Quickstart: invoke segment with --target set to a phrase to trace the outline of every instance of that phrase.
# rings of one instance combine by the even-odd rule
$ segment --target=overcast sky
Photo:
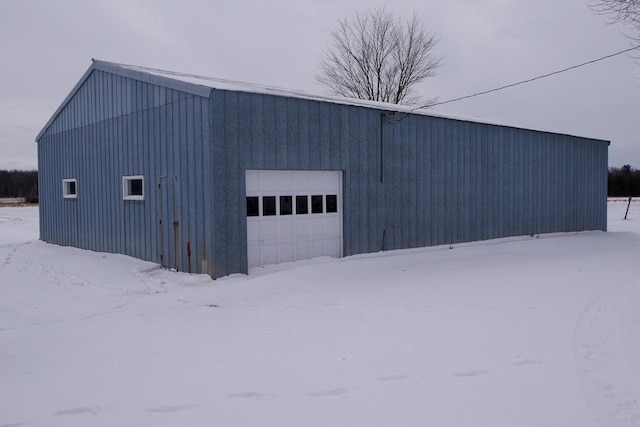
[[[488,89],[543,74],[628,48],[631,42],[622,35],[623,27],[606,25],[603,17],[594,15],[582,0],[539,0],[535,2],[514,0],[395,0],[391,2],[372,0],[237,0],[233,1],[203,0],[0,0],[0,169],[30,169],[38,167],[34,138],[89,66],[91,58],[323,93],[313,76],[337,20],[368,9],[384,6],[403,18],[415,12],[427,29],[441,36],[436,52],[445,59],[437,75],[420,86],[425,97],[438,96],[440,101]],[[611,140],[609,166],[631,165],[640,169],[640,63],[624,55],[583,68],[509,90],[434,108],[437,112],[530,128]]]

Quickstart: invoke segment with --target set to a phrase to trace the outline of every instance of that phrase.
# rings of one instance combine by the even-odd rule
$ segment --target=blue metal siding
[[[179,194],[177,218],[180,222],[178,241],[178,264],[171,266],[186,270],[189,262],[185,250],[186,242],[191,242],[193,271],[199,271],[204,259],[210,267],[211,239],[211,163],[210,159],[208,99],[101,71],[94,70],[38,140],[41,210],[41,239],[48,242],[106,252],[121,253],[156,262],[159,256],[158,225],[159,221],[157,183],[160,176],[174,175],[178,177]],[[144,201],[122,200],[122,177],[127,175],[144,175]],[[62,181],[65,177],[78,179],[78,199],[62,199]],[[165,256],[173,263],[175,256],[172,245]]]
[[[210,100],[213,151],[215,269],[218,276],[246,270],[246,233],[244,172],[248,169],[285,169],[342,170],[344,182],[343,203],[343,253],[347,255],[393,249],[456,243],[518,235],[606,228],[606,191],[607,143],[603,141],[443,118],[386,112],[382,121],[380,110],[259,94],[214,90]]]
[[[199,87],[189,92],[176,89],[180,84],[162,86],[147,80],[94,69],[43,131],[38,142],[42,240],[99,251],[121,253],[157,262],[160,250],[159,219],[169,220],[172,200],[166,200],[161,211],[158,207],[158,177],[177,175],[178,269],[187,270],[186,242],[191,242],[193,272],[202,272],[202,262],[206,260],[208,273],[216,277],[247,270],[245,192],[245,169],[343,170],[343,251],[345,255],[539,233],[606,228],[606,202],[607,143],[603,141],[450,119],[388,112],[365,107],[251,93],[213,90],[208,99]],[[145,175],[145,201],[122,201],[122,179],[123,175]],[[62,181],[65,177],[78,179],[78,199],[62,198]],[[171,266],[175,255],[172,243],[164,252]]]

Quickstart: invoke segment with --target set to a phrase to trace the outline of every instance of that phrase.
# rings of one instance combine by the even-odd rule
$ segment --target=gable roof
[[[133,66],[125,66],[121,64],[114,63],[92,59],[92,64],[83,75],[53,114],[42,129],[35,138],[36,142],[43,136],[59,115],[69,103],[91,75],[94,70],[98,70],[125,77],[147,83],[154,84],[181,91],[195,95],[205,97],[209,97],[211,91],[211,87],[204,86],[166,77],[161,75],[157,75],[142,71]]]
[[[296,90],[211,77],[151,68],[134,65],[97,60],[92,58],[92,64],[54,113],[36,137],[36,142],[43,136],[58,116],[79,90],[94,70],[98,70],[129,78],[143,82],[157,85],[203,97],[209,97],[212,89],[263,94],[286,97],[326,102],[337,104],[366,107],[385,111],[428,116],[468,122],[530,130],[540,132],[568,135],[570,134],[527,128],[473,118],[439,113],[432,110],[382,102],[317,94]],[[600,140],[609,144],[609,141]]]

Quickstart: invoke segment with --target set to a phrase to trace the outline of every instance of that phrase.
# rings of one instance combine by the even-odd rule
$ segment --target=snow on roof
[[[475,118],[439,113],[430,109],[382,102],[311,93],[300,90],[279,87],[232,80],[192,74],[157,69],[134,65],[124,64],[95,60],[94,63],[107,65],[107,67],[113,67],[122,69],[180,81],[185,83],[214,89],[263,94],[327,102],[347,105],[368,107],[388,111],[422,115],[501,126],[517,127]]]
[[[185,90],[201,96],[208,97],[211,89],[253,93],[326,102],[337,104],[367,107],[386,111],[420,115],[462,121],[499,126],[524,129],[540,132],[569,135],[569,134],[538,129],[528,128],[471,117],[467,117],[440,113],[429,109],[389,103],[310,93],[304,91],[218,78],[158,69],[134,65],[92,59],[93,64],[63,102],[36,138],[39,139],[93,70],[97,69],[180,90]]]

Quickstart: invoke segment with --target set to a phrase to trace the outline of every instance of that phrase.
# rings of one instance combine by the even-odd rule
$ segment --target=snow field
[[[111,426],[115,425],[352,426],[640,426],[640,280],[637,269],[640,251],[640,203],[632,202],[628,220],[622,220],[628,203],[613,201],[609,205],[609,232],[563,233],[456,245],[355,256],[337,260],[325,258],[253,270],[249,276],[238,275],[213,281],[207,276],[168,272],[156,265],[120,255],[97,253],[38,242],[37,208],[0,208],[0,426]]]

